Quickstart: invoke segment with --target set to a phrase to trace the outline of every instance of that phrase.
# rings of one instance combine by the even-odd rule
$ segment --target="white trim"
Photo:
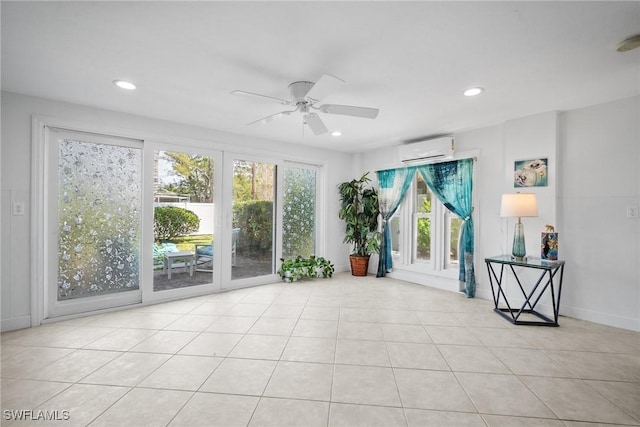
[[[16,330],[21,329],[28,328],[32,326],[31,321],[31,316],[27,315],[23,315],[25,316],[21,316],[4,319],[0,320],[0,331],[4,332]]]

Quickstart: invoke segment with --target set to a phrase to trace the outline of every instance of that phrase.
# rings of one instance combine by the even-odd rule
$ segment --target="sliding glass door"
[[[141,287],[142,179],[142,141],[53,129],[49,129],[47,146],[49,175],[47,183],[48,200],[45,245],[47,249],[45,263],[45,317],[55,317],[141,302]]]
[[[272,276],[275,272],[275,242],[276,177],[277,167],[273,162],[257,161],[244,156],[234,158],[231,163],[232,183],[231,228],[228,232],[229,237],[226,249],[230,256],[229,263],[231,267],[231,280],[244,284],[253,283],[252,279]]]
[[[220,263],[217,259],[216,242],[216,222],[215,218],[217,202],[216,196],[217,168],[220,164],[216,160],[218,153],[192,149],[163,148],[153,148],[153,192],[152,196],[153,214],[153,241],[148,244],[153,246],[153,297],[167,298],[167,294],[184,296],[205,290],[219,289]]]
[[[44,160],[42,176],[42,257],[43,261],[41,297],[44,319],[90,312],[144,302],[165,301],[221,290],[273,282],[278,280],[279,258],[318,256],[318,167],[242,154],[215,151],[172,143],[162,143],[66,130],[45,126],[39,154]]]

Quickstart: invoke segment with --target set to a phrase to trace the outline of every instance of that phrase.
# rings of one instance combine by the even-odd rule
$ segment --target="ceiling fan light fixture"
[[[471,97],[476,96],[480,94],[484,91],[484,88],[480,87],[473,87],[468,89],[463,92],[464,96]]]
[[[133,83],[128,81],[122,80],[114,80],[113,83],[116,86],[122,89],[129,90],[135,90],[137,86]]]
[[[620,43],[618,44],[617,49],[618,52],[626,52],[637,48],[640,47],[640,34],[628,38],[624,40]]]

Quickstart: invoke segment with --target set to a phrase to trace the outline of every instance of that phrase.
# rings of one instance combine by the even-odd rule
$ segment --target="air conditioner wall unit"
[[[401,162],[408,165],[434,162],[453,158],[455,153],[455,142],[453,136],[446,136],[414,142],[399,146],[399,157]]]

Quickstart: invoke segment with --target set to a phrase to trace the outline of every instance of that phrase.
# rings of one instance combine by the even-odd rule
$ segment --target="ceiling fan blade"
[[[310,98],[316,101],[319,101],[325,98],[326,96],[340,88],[345,82],[341,79],[332,75],[328,74],[323,74],[320,78],[309,91],[306,95],[307,98]]]
[[[324,113],[331,114],[343,115],[359,117],[364,118],[375,119],[379,113],[379,109],[375,108],[362,107],[341,105],[330,104],[326,104],[319,107],[319,110]]]
[[[320,118],[316,113],[310,113],[305,116],[305,122],[311,129],[315,135],[320,135],[326,133],[328,131],[324,124]]]
[[[292,111],[284,111],[273,114],[254,121],[247,123],[247,126],[250,125],[258,123],[263,124],[265,124],[277,119],[281,118],[294,112],[298,110],[294,110]]]
[[[288,100],[283,99],[269,96],[240,90],[235,90],[230,93],[236,95],[238,95],[254,97],[276,101],[284,105],[292,105],[290,101]]]

